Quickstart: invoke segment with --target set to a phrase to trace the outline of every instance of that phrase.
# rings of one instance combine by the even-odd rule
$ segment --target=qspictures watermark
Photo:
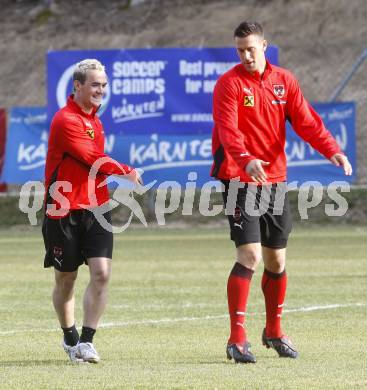
[[[275,190],[271,183],[261,185],[261,194],[259,194],[258,185],[242,183],[238,179],[234,179],[229,182],[226,208],[221,201],[214,205],[212,199],[214,193],[223,193],[224,185],[219,181],[207,181],[199,189],[196,182],[198,177],[197,172],[190,172],[187,177],[187,181],[183,186],[176,181],[164,181],[158,185],[156,180],[146,185],[130,185],[130,189],[120,184],[112,191],[110,200],[99,207],[91,207],[87,205],[78,205],[83,209],[87,209],[93,212],[101,226],[114,233],[119,233],[127,229],[134,217],[144,226],[148,226],[147,220],[142,207],[136,199],[136,195],[142,196],[155,186],[157,195],[151,205],[158,225],[162,226],[166,225],[166,216],[179,210],[182,216],[192,216],[194,211],[194,201],[198,198],[198,212],[205,217],[215,217],[224,211],[225,215],[236,215],[236,202],[239,191],[246,186],[245,212],[252,216],[259,216],[265,213],[269,207],[270,199],[272,200],[274,214],[282,214],[286,195],[289,191],[298,190],[297,197],[297,207],[301,220],[309,220],[309,211],[321,203],[326,194],[331,202],[325,203],[324,208],[325,215],[332,217],[343,217],[348,210],[348,201],[341,193],[350,192],[350,186],[348,182],[342,181],[334,181],[325,187],[317,181],[278,183]],[[45,194],[45,185],[39,181],[29,181],[21,187],[19,202],[19,209],[28,216],[30,224],[34,226],[38,224],[37,214],[44,206],[44,198],[35,194]],[[63,194],[73,190],[71,182],[65,181],[56,181],[49,190],[52,200],[46,206],[46,212],[49,216],[58,218],[68,215],[70,208],[70,201]],[[125,206],[129,211],[129,218],[120,226],[110,224],[104,216],[107,211],[111,211],[121,205]],[[95,183],[96,173],[91,170],[90,175],[91,183],[88,187],[88,196],[90,204],[96,204]],[[107,184],[102,182],[99,186]]]

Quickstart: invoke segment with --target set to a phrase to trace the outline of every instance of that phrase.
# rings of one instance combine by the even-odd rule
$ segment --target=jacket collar
[[[248,78],[259,81],[259,82],[262,81],[266,80],[272,71],[273,69],[271,64],[266,59],[266,64],[264,73],[261,76],[259,72],[256,72],[253,74],[247,71],[243,65],[241,64],[240,68],[243,75]]]

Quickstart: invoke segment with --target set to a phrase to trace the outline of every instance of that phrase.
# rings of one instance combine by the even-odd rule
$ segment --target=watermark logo
[[[340,181],[331,183],[327,187],[323,187],[320,182],[316,181],[281,183],[274,185],[270,183],[259,186],[240,182],[238,178],[230,181],[226,189],[220,181],[208,181],[198,190],[196,183],[198,176],[196,172],[189,172],[186,184],[182,187],[177,181],[165,181],[157,185],[156,179],[147,185],[138,184],[136,170],[122,176],[123,180],[118,179],[116,189],[112,192],[110,201],[97,207],[98,201],[96,194],[96,188],[108,185],[106,180],[97,184],[97,175],[103,165],[107,163],[117,165],[122,173],[124,168],[114,160],[106,156],[96,161],[90,169],[88,181],[88,193],[89,203],[78,207],[90,210],[103,228],[114,233],[121,233],[129,227],[134,217],[144,226],[148,226],[147,220],[142,207],[135,197],[145,194],[154,187],[156,191],[156,195],[151,207],[156,219],[156,223],[161,226],[166,225],[166,216],[179,210],[183,216],[193,215],[195,198],[199,192],[198,210],[201,215],[207,217],[215,217],[224,211],[225,215],[232,216],[237,224],[242,228],[242,212],[252,216],[259,217],[270,210],[273,215],[279,215],[283,213],[287,193],[298,188],[297,205],[299,215],[302,220],[309,220],[309,211],[319,205],[326,193],[330,202],[324,204],[324,213],[330,217],[342,217],[348,210],[348,201],[342,196],[342,192],[350,192],[350,186],[348,182]],[[43,199],[35,195],[44,193],[45,188],[42,182],[34,181],[23,185],[20,192],[19,207],[21,211],[27,214],[31,225],[37,225],[37,212],[43,207]],[[47,205],[47,214],[54,217],[62,217],[68,214],[70,204],[65,194],[72,191],[72,183],[65,181],[54,182],[49,192],[54,201]],[[130,211],[126,222],[119,226],[115,226],[105,217],[105,213],[123,205]],[[213,203],[212,197],[213,193],[222,193],[226,190],[226,205]]]
[[[142,174],[134,170],[129,173],[126,172],[123,166],[116,161],[108,157],[104,157],[95,161],[89,172],[88,181],[88,194],[89,204],[99,204],[95,192],[97,175],[101,168],[105,163],[114,164],[122,173],[125,181],[133,182],[133,187],[128,191],[126,191],[126,185],[124,186],[120,181],[120,184],[113,193],[110,201],[102,205],[102,206],[90,208],[97,220],[104,229],[115,233],[119,233],[127,229],[131,222],[134,215],[144,226],[147,226],[147,222],[141,206],[134,197],[134,193],[138,195],[143,195],[157,183],[154,181],[145,186],[141,185],[136,185],[136,176]],[[104,214],[109,211],[111,211],[122,204],[130,210],[130,214],[126,223],[119,227],[111,225],[105,217]],[[98,184],[98,188],[108,185],[107,179]],[[89,205],[79,205],[83,208],[89,208]]]

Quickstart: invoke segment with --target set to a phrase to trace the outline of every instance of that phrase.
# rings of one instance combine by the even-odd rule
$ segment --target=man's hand
[[[345,175],[349,175],[348,176],[352,175],[353,169],[352,171],[352,167],[347,157],[344,155],[340,153],[335,153],[330,159],[330,160],[334,165],[343,167]]]
[[[143,181],[141,176],[137,169],[133,169],[130,173],[122,177],[128,180],[137,185],[139,185],[144,186]]]
[[[271,163],[258,159],[254,159],[249,162],[246,166],[245,170],[248,175],[255,181],[260,183],[262,182],[266,182],[267,176],[263,168],[263,166],[267,166]]]

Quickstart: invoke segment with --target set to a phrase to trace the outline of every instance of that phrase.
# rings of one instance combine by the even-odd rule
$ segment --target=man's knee
[[[57,289],[62,290],[69,291],[73,289],[77,278],[77,271],[75,272],[60,272],[56,270],[55,271],[55,285]]]
[[[255,270],[257,266],[261,260],[262,255],[261,254],[261,249],[260,244],[255,243],[253,244],[247,244],[237,247],[237,261],[241,264],[250,269]]]
[[[278,249],[264,247],[262,248],[263,252],[263,255],[265,267],[268,271],[276,273],[282,273],[285,267],[286,257],[286,248]]]
[[[99,259],[89,259],[88,262],[90,269],[91,282],[98,285],[102,286],[107,284],[109,282],[111,271],[111,267],[110,260],[106,260],[102,261]]]
[[[91,280],[95,283],[101,285],[106,285],[108,282],[110,278],[110,274],[109,270],[105,269],[101,269],[94,271],[91,276]]]

